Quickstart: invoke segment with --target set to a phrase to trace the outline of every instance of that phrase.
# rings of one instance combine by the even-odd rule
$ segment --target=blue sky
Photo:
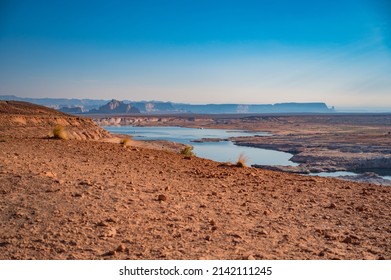
[[[387,0],[292,1],[284,0],[233,0],[215,1],[211,0],[75,1],[3,1],[0,5],[0,94],[11,94],[23,97],[57,97],[107,99],[154,100],[197,103],[247,103],[314,102],[322,101],[338,107],[391,107],[391,6]]]

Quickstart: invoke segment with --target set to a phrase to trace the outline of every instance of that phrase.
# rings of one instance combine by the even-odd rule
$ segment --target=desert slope
[[[198,158],[186,159],[172,152],[99,141],[57,140],[25,136],[15,126],[7,128],[8,133],[0,135],[0,259],[391,259],[391,226],[391,188],[325,178],[311,177],[252,168],[237,168]],[[40,131],[41,127],[33,127],[29,132]],[[8,125],[1,123],[2,128]]]
[[[69,138],[79,140],[92,139],[96,140],[110,136],[109,133],[98,126],[91,120],[87,118],[76,117],[42,106],[20,101],[0,101],[0,137],[8,136],[16,138],[39,138],[46,137],[51,130],[57,125],[61,125],[65,127]]]

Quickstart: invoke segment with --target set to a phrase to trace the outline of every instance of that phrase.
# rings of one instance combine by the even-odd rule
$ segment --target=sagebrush
[[[189,145],[186,145],[180,152],[180,154],[184,155],[186,158],[190,158],[190,157],[194,156],[193,149],[193,147]]]
[[[246,154],[242,153],[239,156],[238,161],[237,159],[236,166],[239,167],[247,167],[247,165],[248,157],[244,155]]]
[[[126,137],[122,139],[121,138],[120,144],[124,145],[125,146],[130,146],[131,144],[131,137],[128,136]]]
[[[69,139],[68,135],[65,129],[62,125],[57,125],[52,131],[49,135],[50,138],[58,139],[67,140]]]

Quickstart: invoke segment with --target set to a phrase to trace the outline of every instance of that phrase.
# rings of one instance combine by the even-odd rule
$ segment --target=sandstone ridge
[[[46,137],[55,126],[60,125],[64,127],[69,139],[84,140],[92,139],[93,140],[98,140],[103,138],[110,137],[109,133],[94,123],[91,119],[69,115],[46,107],[25,102],[19,101],[0,101],[0,136],[6,137],[11,136],[14,138],[41,138]]]

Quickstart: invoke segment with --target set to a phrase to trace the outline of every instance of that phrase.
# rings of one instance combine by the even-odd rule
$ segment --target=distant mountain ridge
[[[326,104],[321,102],[315,103],[297,103],[293,102],[289,103],[263,104],[205,104],[199,105],[180,103],[153,101],[132,101],[126,100],[122,101],[114,100],[74,99],[38,98],[22,98],[10,95],[0,95],[0,100],[13,100],[29,102],[60,110],[67,113],[76,114],[127,114],[150,113],[187,113],[210,114],[225,114],[248,113],[331,113],[335,112],[334,108],[329,108]]]

